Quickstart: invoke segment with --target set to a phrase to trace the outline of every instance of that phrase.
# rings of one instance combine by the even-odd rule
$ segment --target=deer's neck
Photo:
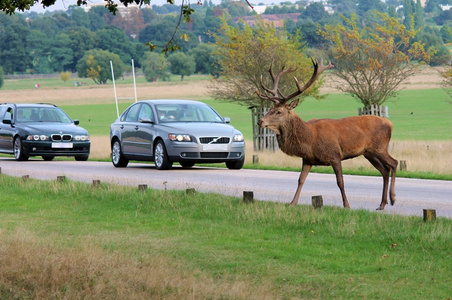
[[[311,143],[313,138],[312,133],[307,123],[300,118],[296,115],[295,115],[287,121],[280,129],[280,134],[277,135],[278,144],[281,150],[288,155],[302,157],[306,157],[310,155]]]

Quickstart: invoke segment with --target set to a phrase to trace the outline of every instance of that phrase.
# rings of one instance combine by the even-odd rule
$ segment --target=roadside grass
[[[28,180],[0,175],[0,299],[35,299],[39,298],[94,299],[116,298],[141,299],[324,299],[333,297],[339,299],[446,299],[451,297],[450,285],[452,258],[450,251],[452,244],[452,220],[440,217],[434,222],[425,223],[420,217],[407,217],[361,210],[347,210],[333,206],[315,210],[308,206],[289,207],[282,203],[258,202],[246,204],[240,199],[221,195],[196,193],[191,195],[181,191],[146,190],[139,192],[137,188],[104,184],[97,188],[87,184],[67,180],[63,182]]]

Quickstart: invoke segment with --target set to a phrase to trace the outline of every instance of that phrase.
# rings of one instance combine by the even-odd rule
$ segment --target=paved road
[[[231,170],[220,168],[211,168],[195,167],[191,169],[183,169],[177,166],[167,171],[159,171],[151,164],[132,163],[126,168],[114,168],[110,162],[91,162],[59,161],[45,162],[41,160],[31,160],[27,162],[19,162],[9,158],[0,158],[0,164],[1,172],[8,175],[20,177],[24,175],[28,175],[33,178],[45,180],[56,180],[57,176],[63,175],[72,180],[90,183],[95,180],[117,184],[136,186],[140,184],[146,184],[150,187],[161,189],[183,189],[192,188],[202,192],[211,192],[242,197],[244,191],[253,191],[255,200],[273,201],[289,203],[295,193],[299,172],[249,170]],[[394,206],[387,205],[384,212],[397,214],[422,216],[424,209],[436,209],[437,216],[452,218],[452,181],[440,181],[397,178],[396,183],[396,190],[397,200]],[[352,176],[344,176],[346,192],[352,209],[362,209],[375,210],[381,201],[382,181],[381,177]],[[310,173],[301,194],[300,204],[310,204],[312,196],[323,195],[324,205],[337,206],[342,206],[341,196],[334,175]]]

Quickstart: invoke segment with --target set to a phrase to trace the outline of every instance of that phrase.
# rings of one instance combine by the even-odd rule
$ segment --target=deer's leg
[[[391,157],[389,153],[387,152],[378,157],[378,158],[387,168],[391,173],[391,178],[390,197],[391,205],[394,205],[395,201],[395,184],[396,174],[398,163],[399,162],[392,157]]]
[[[383,210],[385,206],[387,203],[388,187],[389,183],[389,168],[387,165],[383,164],[381,160],[375,156],[371,154],[364,154],[365,158],[380,172],[383,178],[383,187],[382,200],[379,207],[378,206],[377,210]]]
[[[343,206],[346,208],[350,208],[345,192],[343,177],[341,162],[342,161],[340,161],[333,164],[332,165],[334,171],[336,176],[337,184],[341,192],[343,202]]]
[[[298,182],[298,186],[295,194],[293,199],[290,204],[291,205],[297,205],[301,191],[303,185],[311,169],[312,165],[308,164],[307,164],[303,162],[302,170],[300,174]]]

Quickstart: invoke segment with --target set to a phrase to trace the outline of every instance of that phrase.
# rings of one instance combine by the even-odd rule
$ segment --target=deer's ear
[[[297,107],[299,103],[299,99],[297,99],[293,101],[288,105],[289,110],[290,109],[291,110]]]

